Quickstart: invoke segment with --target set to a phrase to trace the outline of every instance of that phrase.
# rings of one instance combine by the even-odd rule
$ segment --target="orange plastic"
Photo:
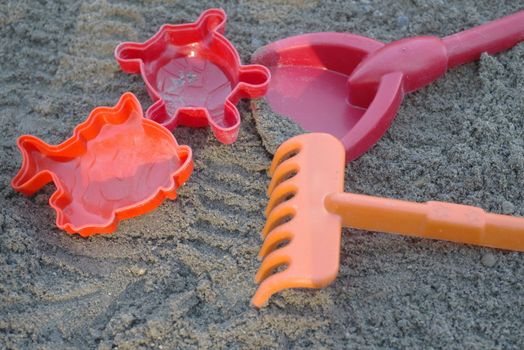
[[[85,122],[77,126],[72,137],[57,146],[47,144],[34,136],[28,135],[21,136],[18,140],[18,146],[23,156],[21,169],[12,181],[12,188],[30,196],[52,180],[57,189],[49,199],[49,203],[56,211],[56,225],[69,233],[78,233],[82,236],[88,236],[94,233],[109,233],[114,231],[119,220],[142,214],[154,209],[166,198],[175,199],[176,189],[188,180],[193,168],[192,153],[188,146],[179,146],[171,132],[155,122],[143,118],[142,109],[139,102],[132,93],[125,93],[115,107],[99,107],[94,109]]]
[[[335,279],[339,268],[339,253],[342,226],[372,231],[393,233],[524,252],[524,218],[486,213],[480,208],[450,203],[436,202],[419,203],[354,194],[343,193],[345,150],[341,142],[330,134],[313,133],[297,136],[283,143],[276,152],[270,171],[272,179],[267,192],[270,197],[266,211],[267,221],[262,233],[265,240],[259,253],[262,263],[255,279],[260,285],[251,302],[257,307],[263,306],[273,294],[283,289],[296,287],[311,288],[322,288]],[[273,273],[280,265],[288,265],[283,271]]]

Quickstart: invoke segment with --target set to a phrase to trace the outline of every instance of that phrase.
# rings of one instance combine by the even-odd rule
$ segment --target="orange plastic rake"
[[[259,253],[262,263],[255,279],[260,285],[251,302],[257,307],[263,306],[274,293],[287,288],[321,288],[333,281],[338,273],[341,232],[342,226],[365,230],[400,234],[524,252],[524,218],[487,213],[480,208],[450,203],[434,202],[419,203],[347,193],[343,192],[345,153],[343,145],[332,135],[320,133],[299,135],[283,143],[276,152],[270,171],[272,179],[268,189],[269,201],[266,211],[267,221],[262,233],[265,240]],[[280,265],[287,265],[285,270],[273,273]]]

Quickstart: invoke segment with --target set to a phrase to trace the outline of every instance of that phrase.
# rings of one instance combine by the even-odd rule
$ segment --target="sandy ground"
[[[240,105],[243,121],[239,141],[229,147],[216,142],[208,130],[180,128],[174,132],[179,142],[194,147],[196,170],[175,201],[167,201],[150,214],[121,222],[116,234],[82,239],[54,228],[54,213],[46,202],[55,188],[50,185],[31,199],[14,192],[8,184],[21,163],[15,140],[20,134],[31,133],[54,145],[65,139],[96,105],[114,105],[123,91],[135,91],[145,108],[151,104],[139,76],[122,74],[111,53],[118,42],[125,40],[142,41],[154,34],[161,24],[194,21],[203,9],[221,5],[229,14],[227,35],[238,48],[245,63],[260,45],[294,34],[313,31],[347,31],[386,41],[417,34],[445,35],[524,8],[523,1],[464,1],[452,4],[443,1],[415,0],[384,4],[367,1],[238,1],[219,4],[209,1],[180,2],[164,1],[65,1],[2,0],[0,10],[0,348],[97,348],[101,349],[172,348],[395,348],[524,349],[524,254],[364,232],[344,232],[340,272],[337,281],[325,290],[289,290],[274,297],[267,308],[257,311],[248,304],[256,286],[252,280],[259,264],[255,256],[261,243],[258,233],[263,225],[264,192],[268,182],[266,171],[276,144],[297,130],[289,125],[285,132],[275,127],[271,113],[257,113],[256,124],[247,102]],[[505,53],[454,69],[433,85],[407,97],[392,128],[371,151],[347,167],[347,190],[413,200],[444,200],[481,206],[495,212],[524,216],[524,44]]]

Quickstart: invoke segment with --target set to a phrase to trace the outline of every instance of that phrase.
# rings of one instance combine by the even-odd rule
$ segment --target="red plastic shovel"
[[[387,44],[357,35],[338,33],[314,33],[296,36],[277,41],[257,50],[253,56],[253,62],[265,65],[270,69],[272,77],[266,99],[274,111],[295,121],[307,131],[326,132],[338,137],[345,147],[347,162],[357,158],[375,144],[388,128],[397,112],[404,95],[430,83],[445,73],[446,69],[478,59],[483,51],[492,54],[508,49],[524,40],[524,10],[514,14],[441,39],[434,36],[422,36],[403,39]]]

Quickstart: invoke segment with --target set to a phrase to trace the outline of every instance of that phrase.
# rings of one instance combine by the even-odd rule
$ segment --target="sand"
[[[196,170],[175,201],[167,201],[151,214],[123,221],[114,235],[100,235],[86,239],[68,235],[54,226],[55,214],[46,202],[55,188],[51,185],[29,199],[13,191],[9,184],[22,160],[14,143],[20,134],[31,133],[54,145],[69,137],[73,129],[97,105],[114,105],[123,91],[135,92],[146,109],[151,103],[138,76],[122,74],[111,53],[118,42],[125,40],[142,41],[154,34],[161,24],[194,21],[202,10],[218,4],[210,2],[129,1],[77,1],[45,2],[9,0],[0,3],[0,342],[0,348],[96,348],[100,349],[243,348],[391,348],[524,349],[524,254],[367,232],[344,231],[339,278],[329,287],[321,290],[288,290],[272,298],[267,308],[258,311],[248,304],[256,288],[253,277],[259,265],[256,257],[261,241],[258,234],[264,223],[265,189],[269,180],[266,170],[277,143],[301,130],[288,121],[284,131],[274,126],[275,116],[259,108],[254,119],[248,102],[241,103],[242,129],[237,143],[221,146],[207,129],[179,128],[174,133],[179,142],[194,148]],[[475,205],[500,213],[524,216],[524,44],[504,53],[453,70],[434,84],[407,97],[391,129],[373,149],[347,167],[347,191],[420,201],[443,200]],[[229,16],[227,36],[237,46],[245,63],[257,47],[280,38],[309,31],[347,31],[386,41],[417,34],[446,35],[510,13],[524,6],[523,1],[464,1],[452,4],[442,1],[417,0],[383,4],[369,1],[251,1],[222,3]]]

